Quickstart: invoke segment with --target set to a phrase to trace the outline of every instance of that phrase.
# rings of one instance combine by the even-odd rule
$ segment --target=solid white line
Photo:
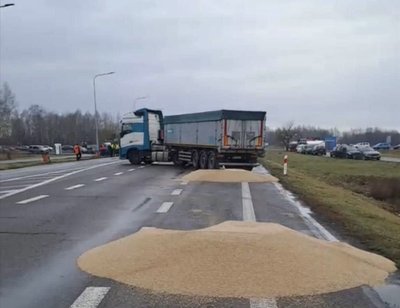
[[[107,179],[107,177],[100,177],[102,178],[98,178],[93,181],[97,181],[96,182],[102,181]]]
[[[254,209],[251,195],[249,185],[247,182],[242,182],[242,196],[243,216],[243,221],[256,221]]]
[[[78,184],[76,185],[75,185],[65,188],[65,190],[73,190],[77,188],[79,188],[85,186],[85,184]]]
[[[173,203],[174,202],[164,202],[156,212],[159,213],[164,213],[168,212],[171,207],[172,207]]]
[[[49,172],[38,174],[24,176],[13,178],[2,180],[0,180],[0,183],[14,181],[23,179],[27,179],[32,178],[44,176],[51,175],[64,172],[68,170],[63,169],[65,170],[53,171],[54,172]],[[79,169],[74,169],[77,170]]]
[[[71,308],[95,308],[99,305],[110,289],[109,287],[87,287],[75,301],[70,307]]]
[[[134,168],[130,169],[129,168],[128,172],[134,171],[136,169]]]
[[[172,194],[170,195],[180,195],[183,190],[184,189],[176,189],[170,193]]]
[[[47,184],[58,180],[69,176],[75,174],[85,171],[89,170],[108,165],[112,164],[121,163],[118,161],[115,162],[105,163],[81,169],[59,176],[34,184],[10,193],[0,196],[0,200],[11,196],[37,187],[42,186]]]
[[[277,308],[277,304],[275,299],[257,298],[250,298],[250,308]]]
[[[41,195],[28,199],[17,202],[17,204],[25,204],[35,201],[45,198],[49,197],[49,195]]]
[[[312,211],[308,208],[302,206],[300,202],[296,200],[295,196],[291,192],[284,189],[280,183],[273,183],[280,193],[292,204],[297,208],[301,216],[307,225],[316,237],[330,241],[334,242],[339,240],[333,235],[319,223],[311,216]]]
[[[113,175],[119,176],[117,175],[122,175],[124,173],[122,172],[118,172]]]

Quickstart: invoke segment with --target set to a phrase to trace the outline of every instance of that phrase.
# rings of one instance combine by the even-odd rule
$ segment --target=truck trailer
[[[145,108],[125,114],[122,118],[120,136],[120,158],[129,160],[131,164],[159,162],[172,162],[176,165],[192,164],[195,169],[215,169],[222,165],[231,166],[257,166],[257,157],[264,155],[264,146],[266,111],[250,111],[222,110],[178,115],[164,116],[160,110],[153,110]]]

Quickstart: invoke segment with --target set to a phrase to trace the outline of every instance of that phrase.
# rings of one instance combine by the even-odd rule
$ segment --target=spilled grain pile
[[[194,181],[217,182],[277,182],[278,179],[270,175],[264,175],[244,170],[238,169],[223,169],[219,170],[198,170],[190,173],[182,178],[182,180],[187,182]]]
[[[191,231],[164,230],[152,228],[145,228],[132,235],[88,251],[77,260],[80,268],[94,275],[110,278],[123,283],[156,291],[178,294],[224,297],[268,297],[316,294],[341,290],[366,284],[371,285],[381,284],[390,272],[395,270],[394,263],[383,257],[363,251],[342,243],[332,243],[316,239],[277,224],[248,222],[235,222],[229,221],[206,229]]]

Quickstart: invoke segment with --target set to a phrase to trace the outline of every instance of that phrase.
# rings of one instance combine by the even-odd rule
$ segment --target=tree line
[[[29,145],[34,144],[51,145],[55,143],[70,144],[82,143],[95,144],[95,115],[88,112],[83,113],[79,110],[72,112],[61,114],[49,111],[38,105],[32,105],[28,108],[19,112],[16,105],[15,96],[7,84],[4,84],[0,92],[0,144],[7,145]],[[118,138],[118,119],[107,113],[98,114],[99,138],[99,142],[113,141]]]

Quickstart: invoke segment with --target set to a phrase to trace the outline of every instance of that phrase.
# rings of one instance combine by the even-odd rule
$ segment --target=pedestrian
[[[110,157],[113,157],[113,148],[111,144],[109,144],[108,147],[108,149]]]
[[[77,144],[76,143],[74,147],[73,150],[74,148],[74,154],[76,155],[76,159],[78,162],[81,158],[81,150],[79,145]]]

